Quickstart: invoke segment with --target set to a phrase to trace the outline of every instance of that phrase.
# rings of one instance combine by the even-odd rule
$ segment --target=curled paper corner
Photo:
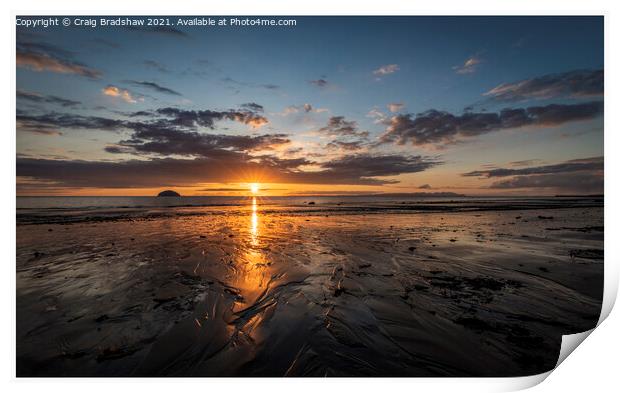
[[[548,371],[539,374],[521,377],[509,378],[509,382],[506,383],[503,387],[503,391],[508,392],[520,391],[531,388],[541,383],[553,372],[555,368]]]
[[[617,271],[611,272],[610,264],[605,264],[605,280],[603,301],[598,321],[595,327],[589,330],[583,332],[567,335],[563,335],[561,345],[559,357],[554,369],[558,367],[594,330],[598,328],[601,324],[609,315],[614,307],[618,292],[618,280]]]
[[[597,327],[583,332],[567,335],[563,335],[561,345],[559,357],[557,362],[553,369],[540,374],[522,377],[512,378],[511,381],[504,386],[505,390],[503,391],[518,391],[531,388],[541,383],[574,351]],[[603,320],[601,317],[597,325]]]
[[[556,368],[586,339],[586,338],[597,328],[595,328],[582,332],[568,335],[563,335],[561,345],[559,357],[555,367]],[[600,319],[599,321],[597,327],[600,323]]]
[[[594,330],[598,328],[601,324],[610,314],[615,304],[618,294],[618,271],[616,267],[611,264],[605,264],[605,272],[604,279],[605,281],[603,299],[599,319],[595,327],[586,331],[568,335],[563,335],[561,345],[559,357],[555,367],[547,372],[532,376],[518,384],[511,386],[518,390],[530,388],[541,383],[584,341]]]

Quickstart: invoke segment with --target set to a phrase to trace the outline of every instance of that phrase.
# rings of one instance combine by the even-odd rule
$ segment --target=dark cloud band
[[[153,82],[129,80],[128,83],[134,86],[145,88],[159,93],[177,96],[181,96],[181,93]]]
[[[578,98],[579,97],[593,97],[602,96],[604,92],[604,71],[600,69],[598,70],[579,70],[562,73],[552,74],[511,83],[502,84],[485,93],[484,95],[494,100],[507,102],[534,99],[546,99],[562,97]]]
[[[602,157],[596,157],[572,160],[556,164],[521,168],[497,168],[463,173],[462,176],[468,177],[491,178],[500,178],[489,185],[490,189],[552,189],[558,192],[566,192],[578,194],[585,194],[602,193],[604,189],[604,162]]]
[[[495,177],[503,177],[519,175],[546,174],[551,174],[566,173],[570,172],[603,170],[603,157],[594,157],[585,159],[572,160],[557,164],[531,167],[514,169],[515,168],[498,168],[487,170],[473,171],[462,174],[462,176],[471,177],[484,177],[488,178]]]
[[[535,106],[526,108],[504,109],[497,113],[473,112],[466,112],[461,115],[455,115],[447,112],[432,110],[414,116],[410,114],[398,115],[391,118],[388,128],[381,138],[381,142],[386,143],[393,142],[398,144],[429,145],[441,145],[453,143],[460,139],[464,139],[506,129],[511,129],[530,126],[556,126],[575,121],[593,119],[603,114],[603,102],[597,101],[585,103],[565,105],[561,104],[553,104],[545,106]]]
[[[305,159],[285,160],[274,156],[254,157],[246,157],[238,154],[227,157],[217,157],[186,159],[167,158],[146,160],[132,160],[117,162],[101,161],[57,160],[22,158],[17,158],[17,176],[34,179],[54,187],[89,187],[112,188],[179,186],[189,186],[204,183],[223,183],[248,181],[247,176],[259,175],[273,183],[379,185],[399,182],[381,177],[420,172],[442,163],[433,157],[388,155],[383,156],[363,155],[346,156],[339,159],[319,164],[319,171],[301,171],[298,166],[309,163]]]

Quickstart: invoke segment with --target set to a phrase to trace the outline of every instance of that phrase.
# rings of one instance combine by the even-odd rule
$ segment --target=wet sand
[[[431,212],[269,212],[258,204],[238,211],[225,210],[217,214],[187,214],[64,223],[39,221],[33,225],[17,225],[17,374],[21,376],[512,376],[536,374],[551,369],[558,359],[561,336],[593,328],[598,319],[603,289],[603,207],[577,207],[568,209]]]

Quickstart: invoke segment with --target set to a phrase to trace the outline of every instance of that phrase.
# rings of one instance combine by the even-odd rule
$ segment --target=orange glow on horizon
[[[446,187],[435,179],[418,176],[411,179],[402,179],[402,185],[345,185],[323,184],[282,183],[261,181],[256,177],[250,177],[251,181],[223,183],[205,183],[181,186],[169,184],[164,184],[159,187],[111,188],[80,188],[62,187],[54,188],[46,187],[36,188],[25,182],[22,189],[19,177],[17,183],[17,196],[24,196],[155,196],[163,190],[168,189],[174,190],[183,196],[208,196],[255,197],[268,198],[274,196],[318,196],[389,193],[444,192],[452,192],[475,196],[503,195],[507,196],[522,195],[556,195],[553,189],[544,193],[534,189],[515,190],[511,192],[501,189],[481,188],[475,187],[470,183],[462,183],[457,186]],[[432,189],[421,189],[416,186],[425,183],[432,184]],[[453,179],[443,174],[441,179],[449,184]]]

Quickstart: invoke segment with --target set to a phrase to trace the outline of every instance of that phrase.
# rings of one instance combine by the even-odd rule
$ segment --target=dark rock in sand
[[[478,331],[494,331],[493,325],[492,325],[478,318],[474,317],[460,317],[456,319],[455,318],[454,322],[467,328]]]
[[[61,353],[61,357],[64,358],[73,360],[76,359],[80,358],[88,354],[87,353],[86,351],[80,351],[72,352],[64,351]]]
[[[476,290],[487,289],[496,291],[505,287],[505,283],[495,279],[488,277],[477,277],[473,278],[463,278],[463,281],[467,284],[472,288]]]
[[[178,197],[182,196],[178,193],[172,190],[167,190],[160,192],[158,195],[158,197]]]
[[[102,322],[108,319],[109,319],[108,315],[104,314],[100,316],[95,319],[95,322]]]
[[[598,259],[603,259],[604,255],[604,251],[603,250],[593,249],[579,249],[575,250],[570,250],[569,255],[572,259],[576,258],[591,259],[595,260]]]
[[[101,352],[96,359],[98,363],[103,361],[119,359],[124,357],[129,356],[136,352],[141,348],[137,347],[126,347],[122,346],[120,347],[112,346],[114,347],[104,348]]]

